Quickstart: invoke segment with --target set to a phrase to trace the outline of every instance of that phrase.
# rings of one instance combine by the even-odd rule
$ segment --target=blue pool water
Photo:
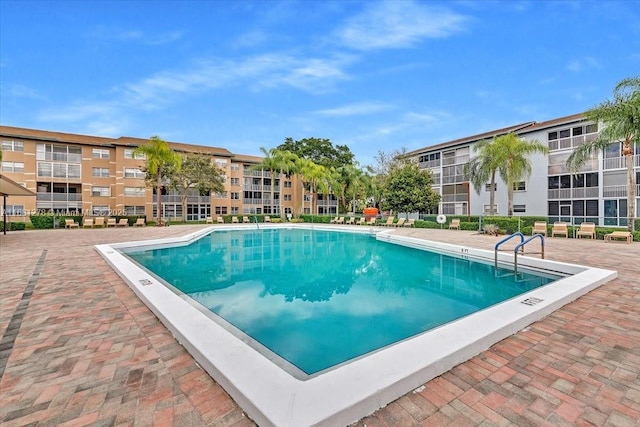
[[[188,296],[305,373],[310,375],[483,309],[558,279],[549,275],[519,273],[517,277],[503,270],[494,271],[494,265],[382,242],[367,234],[278,228],[264,229],[216,231],[186,246],[128,252],[128,256],[182,293]]]

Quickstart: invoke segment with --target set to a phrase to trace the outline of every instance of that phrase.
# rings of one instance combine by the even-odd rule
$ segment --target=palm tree
[[[514,185],[529,178],[532,170],[530,161],[528,157],[534,154],[548,154],[548,147],[536,140],[525,141],[512,133],[504,135],[500,136],[495,139],[495,150],[499,155],[500,165],[498,170],[501,177],[507,186],[508,202],[508,217],[513,217],[513,201]]]
[[[341,189],[342,197],[345,201],[343,203],[345,207],[350,204],[352,208],[352,211],[355,215],[357,195],[365,188],[364,171],[358,167],[359,165],[357,161],[353,164],[351,164],[341,167],[339,171],[340,172],[342,188]],[[352,199],[349,204],[347,202],[348,193],[351,193]]]
[[[502,162],[501,154],[497,148],[496,141],[496,137],[492,140],[483,140],[476,143],[473,148],[477,155],[464,165],[464,173],[479,195],[483,186],[489,181],[490,187],[490,200],[489,205],[490,207],[489,214],[494,216],[496,178],[496,174]]]
[[[276,171],[280,175],[279,180],[280,192],[279,202],[280,216],[284,219],[283,194],[284,185],[283,180],[284,176],[289,176],[296,172],[296,163],[298,160],[298,156],[287,150],[281,150],[273,148],[268,150],[261,146],[260,151],[264,154],[264,158],[262,162],[251,167],[252,170],[269,170],[274,176]],[[275,176],[274,178],[274,186],[275,184]]]
[[[157,222],[158,226],[162,225],[162,192],[163,180],[166,178],[181,165],[181,157],[169,147],[168,143],[157,136],[151,136],[149,145],[140,145],[134,152],[134,154],[145,156],[145,171],[147,175],[147,181],[156,185],[157,205]]]
[[[635,230],[635,212],[636,186],[633,159],[633,143],[640,144],[640,76],[621,80],[614,89],[613,99],[605,101],[585,113],[585,118],[597,124],[601,123],[605,125],[596,139],[578,146],[570,155],[566,163],[568,168],[573,172],[577,172],[593,154],[610,146],[619,144],[622,139],[622,154],[625,159],[627,171],[627,222],[628,230],[632,232]]]

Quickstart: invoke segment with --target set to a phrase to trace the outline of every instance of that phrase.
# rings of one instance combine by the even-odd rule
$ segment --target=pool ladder
[[[518,262],[518,252],[524,255],[524,246],[531,241],[539,237],[541,241],[541,252],[531,252],[531,254],[540,254],[542,259],[544,259],[544,251],[545,243],[544,236],[540,234],[535,234],[530,237],[527,240],[522,232],[516,232],[511,235],[504,238],[497,243],[494,248],[494,259],[496,271],[498,268],[498,253],[501,245],[516,237],[520,237],[520,243],[516,245],[513,250],[514,254],[514,274],[518,275],[517,274]]]

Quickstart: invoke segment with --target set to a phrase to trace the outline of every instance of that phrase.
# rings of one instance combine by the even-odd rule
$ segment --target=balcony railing
[[[552,189],[548,189],[548,199],[570,199],[599,198],[599,187],[585,187],[584,188],[580,188]]]
[[[441,162],[438,158],[438,160],[424,161],[419,163],[419,167],[422,169],[429,168],[439,168],[441,164]]]
[[[36,201],[47,201],[66,202],[71,201],[75,202],[78,201],[82,201],[82,195],[79,193],[63,193],[41,192],[36,192]]]
[[[455,175],[451,176],[443,176],[442,179],[442,183],[445,184],[457,183],[461,183],[465,181],[465,179],[464,175]]]
[[[323,207],[330,206],[336,206],[338,205],[338,201],[336,200],[318,200],[317,203],[318,206],[325,206]]]
[[[470,156],[468,155],[461,155],[463,156],[448,157],[444,157],[442,160],[442,164],[445,165],[463,164],[468,162]]]
[[[603,186],[603,198],[627,198],[627,185],[617,185],[613,186]],[[636,197],[640,197],[640,184],[636,184]]]
[[[243,184],[243,189],[249,191],[261,191],[263,190],[263,186],[262,185],[254,184],[245,184],[244,186]]]
[[[442,201],[445,202],[466,202],[468,199],[469,195],[467,194],[446,194],[442,196]]]
[[[263,205],[263,199],[252,199],[248,198],[243,200],[243,203],[253,205]]]
[[[548,141],[548,146],[550,151],[567,149],[574,148],[587,142],[594,141],[597,137],[597,133],[593,133],[567,138],[563,138],[561,139]]]
[[[619,169],[626,168],[626,164],[625,157],[617,157],[613,158],[605,158],[603,161],[603,169],[607,170],[612,169]],[[634,155],[633,158],[634,167],[640,167],[640,155]]]

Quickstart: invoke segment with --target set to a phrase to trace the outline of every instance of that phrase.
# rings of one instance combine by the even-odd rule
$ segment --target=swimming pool
[[[501,304],[497,304],[424,333],[420,333],[354,359],[306,378],[296,378],[253,348],[249,338],[230,333],[230,327],[211,321],[209,312],[182,293],[171,290],[156,277],[129,260],[122,252],[156,249],[166,246],[186,246],[208,234],[214,227],[176,239],[166,239],[148,242],[133,242],[115,245],[99,245],[95,247],[196,359],[259,425],[344,425],[357,420],[460,363],[592,289],[616,277],[615,272],[524,257],[519,258],[519,265],[531,269],[568,276],[553,283],[528,291]],[[356,229],[352,227],[349,231],[363,233],[367,239],[374,232],[375,239],[407,247],[436,251],[453,255],[461,265],[471,260],[493,261],[493,252],[479,250],[395,235],[392,231],[364,227]],[[246,259],[247,266],[259,270],[262,259]],[[509,255],[500,253],[500,261],[506,263],[510,261]],[[292,228],[309,230],[308,226],[300,225]],[[236,228],[248,230],[248,226]]]
[[[187,246],[127,251],[127,256],[154,274],[170,288],[212,313],[210,317],[262,352],[296,377],[302,379],[384,347],[483,309],[556,280],[563,276],[520,271],[517,275],[486,262],[391,244],[376,239],[370,234],[338,232],[319,229],[249,229],[212,232]]]

